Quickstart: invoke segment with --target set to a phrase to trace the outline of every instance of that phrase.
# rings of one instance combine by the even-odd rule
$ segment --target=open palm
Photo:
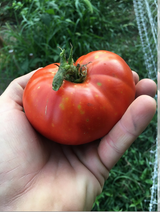
[[[23,110],[22,97],[24,89],[33,72],[22,77],[18,78],[11,83],[0,98],[0,147],[1,151],[0,158],[0,210],[35,210],[39,211],[64,210],[91,210],[94,201],[97,195],[101,193],[105,181],[109,175],[109,171],[116,163],[125,151],[133,142],[140,133],[144,130],[151,120],[156,110],[156,105],[153,98],[156,91],[156,86],[154,82],[148,79],[145,79],[138,82],[138,77],[134,72],[137,93],[137,97],[128,109],[122,118],[104,138],[84,145],[76,146],[67,146],[55,143],[43,137],[34,130],[28,121]]]

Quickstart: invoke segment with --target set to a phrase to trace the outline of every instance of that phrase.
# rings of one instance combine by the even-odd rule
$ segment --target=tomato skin
[[[135,98],[135,86],[131,69],[121,57],[111,52],[103,50],[95,51],[81,57],[76,61],[75,65],[79,64],[83,65],[87,64],[87,79],[82,83],[74,83],[64,80],[62,85],[58,91],[54,91],[52,88],[52,82],[55,75],[59,68],[54,64],[49,65],[35,72],[29,81],[24,91],[23,98],[23,105],[27,118],[35,129],[50,140],[60,143],[70,145],[77,145],[90,142],[100,138],[107,134],[122,116],[128,107]]]

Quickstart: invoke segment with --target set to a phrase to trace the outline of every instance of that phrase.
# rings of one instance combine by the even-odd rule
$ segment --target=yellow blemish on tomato
[[[102,86],[102,83],[98,82],[97,84],[98,86]]]
[[[82,114],[86,113],[82,110],[81,109],[81,105],[78,105],[78,108],[81,114]]]
[[[37,89],[40,89],[40,86],[38,86]]]
[[[95,97],[98,97],[98,94],[95,94]]]
[[[54,127],[54,126],[53,122],[51,126]]]
[[[97,55],[96,54],[95,59],[98,59],[99,57],[99,55]]]
[[[65,109],[65,108],[63,103],[62,103],[58,106],[63,110]]]
[[[65,100],[68,101],[69,99],[70,98],[66,97]]]

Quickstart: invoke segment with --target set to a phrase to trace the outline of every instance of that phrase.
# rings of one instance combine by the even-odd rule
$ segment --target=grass
[[[137,70],[142,63],[138,63],[136,68],[135,61],[139,61],[140,58],[134,58],[130,55],[134,55],[140,49],[137,45],[137,33],[136,24],[134,16],[132,4],[129,0],[123,1],[118,1],[106,0],[103,4],[96,1],[92,1],[93,6],[88,7],[87,1],[83,1],[75,0],[75,4],[71,1],[66,0],[60,1],[39,1],[35,0],[31,2],[25,0],[23,4],[15,3],[9,7],[9,11],[16,11],[14,12],[9,12],[14,15],[14,22],[18,23],[14,26],[7,25],[6,29],[2,30],[7,44],[3,50],[7,56],[2,64],[1,69],[5,69],[8,76],[18,76],[30,71],[35,68],[59,61],[59,51],[58,46],[65,48],[69,51],[70,47],[70,43],[72,43],[74,50],[74,58],[75,60],[80,56],[94,50],[101,49],[106,49],[114,52],[123,57],[130,66]],[[135,35],[136,37],[133,41],[129,38]],[[7,54],[9,50],[13,50],[13,54]]]
[[[92,0],[92,4],[87,0],[82,1],[78,0],[66,0],[43,1],[37,0],[26,0],[19,2],[14,0],[10,1],[2,0],[4,11],[3,18],[7,19],[6,25],[1,26],[1,32],[4,39],[4,48],[0,50],[0,76],[8,78],[15,78],[41,66],[45,66],[54,62],[59,62],[59,55],[60,51],[58,47],[70,49],[70,42],[74,47],[74,58],[76,60],[80,56],[94,50],[105,49],[117,53],[127,62],[131,69],[137,72],[141,79],[146,78],[148,73],[145,70],[144,60],[133,8],[132,1],[128,0],[106,0],[102,1]],[[155,149],[156,131],[156,115],[147,128],[138,138],[126,152],[113,169],[111,170],[109,179],[105,183],[102,194],[97,197],[92,210],[97,211],[148,211],[151,192],[150,189],[152,185],[151,178],[153,167],[150,163],[154,161],[154,155],[150,154],[150,149]],[[0,22],[4,23],[1,19],[2,15],[0,12]]]

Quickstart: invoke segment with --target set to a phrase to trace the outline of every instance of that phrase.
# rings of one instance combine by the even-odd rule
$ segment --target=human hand
[[[134,77],[136,85],[136,99],[129,107],[121,119],[104,138],[84,145],[76,146],[67,146],[50,141],[42,136],[34,130],[28,121],[23,110],[22,95],[25,87],[33,72],[32,72],[13,81],[0,97],[0,147],[1,151],[0,158],[0,209],[3,211],[12,210],[31,211],[76,210],[91,210],[93,204],[97,195],[101,193],[105,180],[108,178],[110,169],[112,168],[123,154],[148,125],[156,111],[156,104],[154,98],[156,91],[156,85],[152,80],[146,79],[139,81],[138,76],[135,72]]]

